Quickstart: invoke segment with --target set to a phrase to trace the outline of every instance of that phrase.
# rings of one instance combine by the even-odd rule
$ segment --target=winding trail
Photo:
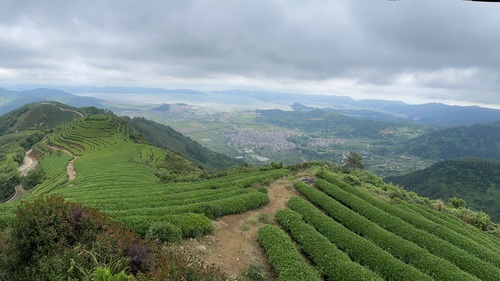
[[[264,251],[257,240],[257,230],[266,223],[273,223],[275,213],[279,210],[285,208],[289,198],[298,194],[293,185],[293,180],[287,179],[283,179],[272,183],[268,188],[268,193],[270,200],[269,204],[259,209],[249,211],[244,213],[225,216],[218,219],[213,222],[215,228],[212,234],[198,239],[190,239],[183,242],[181,247],[209,264],[214,264],[227,274],[230,280],[240,279],[244,279],[243,272],[249,265],[254,264],[260,266],[266,273],[270,280],[274,280],[275,278]]]
[[[31,149],[27,151],[25,156],[23,162],[18,168],[18,171],[24,176],[31,170],[35,168],[38,164],[37,160],[29,156],[32,150]],[[15,187],[15,191],[14,195],[5,202],[5,203],[18,200],[26,193],[21,184],[20,184],[16,186]]]
[[[79,158],[76,156],[69,151],[65,149],[58,147],[52,146],[46,143],[45,139],[44,141],[44,144],[51,149],[57,151],[61,151],[67,154],[68,156],[73,157],[73,159],[69,161],[67,166],[66,169],[68,177],[68,181],[72,181],[72,180],[76,179],[77,175],[76,171],[74,168],[74,161]]]

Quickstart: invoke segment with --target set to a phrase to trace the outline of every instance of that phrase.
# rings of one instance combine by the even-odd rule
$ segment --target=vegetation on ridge
[[[455,207],[455,212],[461,212],[460,216],[467,220],[474,219],[465,217],[471,215],[464,207],[468,207],[485,213],[489,215],[493,221],[500,222],[500,161],[481,159],[465,159],[461,160],[450,160],[439,162],[425,169],[405,175],[388,177],[384,180],[404,187],[419,194],[430,198],[447,200],[449,207]],[[462,205],[454,203],[455,196],[463,200]]]
[[[448,206],[384,182],[375,175],[360,171],[362,160],[356,152],[351,154],[352,161],[342,167],[326,162],[307,162],[286,166],[279,162],[257,167],[242,165],[214,173],[210,173],[170,150],[148,144],[148,139],[123,120],[106,111],[87,109],[92,113],[46,132],[46,138],[37,142],[32,148],[40,158],[41,174],[33,176],[34,185],[20,201],[0,205],[0,280],[11,276],[15,280],[91,279],[97,276],[120,276],[124,278],[141,280],[184,279],[200,279],[219,280],[227,278],[212,266],[207,267],[202,263],[174,250],[170,243],[186,243],[180,238],[199,237],[213,232],[217,225],[211,221],[224,215],[242,213],[262,207],[279,197],[272,192],[276,185],[275,180],[298,191],[303,196],[288,198],[288,208],[277,212],[275,220],[258,231],[259,239],[279,280],[308,279],[313,280],[341,278],[355,280],[493,280],[500,275],[500,241],[497,237],[466,224],[445,212],[438,212],[432,209],[463,209],[465,201],[459,198],[449,200]],[[485,227],[475,224],[483,230],[498,231],[498,225],[483,219]],[[10,152],[4,156],[19,160],[23,154]]]

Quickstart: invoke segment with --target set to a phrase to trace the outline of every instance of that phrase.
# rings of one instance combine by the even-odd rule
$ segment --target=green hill
[[[478,124],[471,126],[464,126],[434,131],[412,139],[404,144],[400,152],[414,155],[428,159],[459,159],[469,157],[493,159],[500,160],[500,122],[485,124]]]
[[[206,251],[216,256],[218,263],[240,257],[217,255],[217,251],[231,247],[213,228],[224,229],[224,223],[211,221],[227,215],[242,213],[269,205],[264,214],[271,214],[275,218],[252,223],[261,229],[243,234],[244,221],[238,221],[233,225],[242,230],[230,229],[230,238],[249,235],[245,243],[259,241],[278,280],[497,280],[500,275],[500,245],[498,226],[477,212],[472,226],[452,216],[454,208],[385,183],[373,174],[356,171],[345,172],[342,167],[324,162],[316,163],[308,162],[284,167],[278,164],[255,167],[240,166],[211,175],[175,152],[151,144],[126,121],[108,112],[94,110],[96,114],[89,114],[48,132],[45,139],[34,144],[45,179],[29,190],[22,200],[0,205],[0,261],[0,277],[6,276],[1,270],[18,274],[10,276],[14,280],[26,280],[25,276],[36,276],[39,280],[68,279],[69,274],[84,275],[90,280],[97,264],[106,266],[111,276],[123,270],[141,280],[174,279],[195,264],[195,259],[173,267],[169,275],[155,275],[150,279],[140,274],[142,262],[160,254],[147,249],[152,242],[143,242],[136,236],[152,238],[163,231],[181,238],[200,238],[181,242],[182,257]],[[86,210],[75,203],[98,209],[134,233],[116,232],[99,224],[101,219],[90,221]],[[14,254],[26,248],[38,253],[34,261],[18,259]],[[73,251],[66,255],[57,254],[57,243],[68,245]],[[195,241],[209,241],[190,253],[187,245]],[[47,225],[40,226],[30,213],[38,216],[46,214]],[[154,132],[155,124],[137,118],[137,123]],[[107,260],[109,253],[119,250],[122,259]],[[158,246],[162,253],[175,251],[176,247]],[[73,206],[66,210],[58,196],[65,198]],[[81,236],[90,237],[84,244],[75,244]],[[172,261],[166,261],[157,268],[170,268]],[[215,236],[212,240],[201,239],[206,233]],[[25,219],[13,216],[18,206],[16,213],[25,213]],[[252,218],[248,216],[231,216],[233,220]],[[29,202],[38,202],[42,208],[34,208]],[[29,243],[9,244],[12,239]],[[34,224],[39,228],[29,228],[24,223]],[[168,142],[162,137],[154,137],[160,142]],[[273,209],[283,208],[274,215]],[[18,229],[25,229],[20,237]],[[188,276],[184,280],[198,280]],[[50,199],[40,200],[39,195]],[[281,192],[274,191],[279,185]]]
[[[480,159],[466,159],[464,160],[451,160],[439,162],[423,170],[414,172],[406,175],[389,177],[384,180],[400,185],[421,195],[435,199],[440,198],[445,199],[453,197],[465,199],[469,206],[475,209],[483,211],[490,215],[494,221],[500,222],[500,161]]]
[[[0,165],[2,168],[0,172],[0,201],[5,199],[14,192],[14,188],[19,182],[20,178],[15,167],[23,161],[24,157],[24,151],[29,149],[55,127],[71,122],[76,119],[80,118],[84,115],[84,111],[76,109],[60,103],[54,102],[42,102],[40,103],[34,103],[23,106],[0,117]]]
[[[56,102],[39,102],[37,103],[32,103],[24,106],[0,116],[0,135],[3,135],[17,131],[24,130],[41,130],[50,129],[72,121],[83,116],[84,112],[75,108]]]
[[[170,127],[142,118],[133,118],[123,117],[124,120],[136,130],[144,136],[149,143],[155,146],[163,148],[181,155],[188,160],[209,171],[214,171],[221,170],[240,165],[242,163],[235,159],[219,153],[214,152],[202,146],[198,143],[184,136]]]
[[[143,235],[152,222],[166,219],[182,214],[199,213],[211,218],[242,211],[260,206],[269,200],[266,195],[253,189],[242,188],[286,174],[285,170],[249,173],[244,176],[234,175],[207,181],[199,181],[204,174],[195,166],[185,159],[172,152],[146,144],[135,131],[119,118],[110,114],[88,115],[64,126],[48,136],[47,141],[38,143],[35,148],[43,157],[40,162],[46,173],[46,180],[29,191],[27,199],[55,192],[73,201],[77,201],[114,215],[118,219]],[[74,169],[77,175],[73,181],[68,175],[66,167],[69,161],[74,161]],[[163,183],[172,181],[189,181],[184,183]],[[186,229],[186,235],[193,235],[192,230]],[[54,148],[66,151],[62,153]]]
[[[259,110],[260,115],[255,121],[263,124],[272,124],[280,127],[292,129],[299,129],[308,132],[312,132],[321,135],[351,138],[368,138],[374,140],[386,140],[399,141],[408,139],[429,131],[429,128],[415,124],[405,123],[398,123],[355,118],[333,112],[329,110],[316,109],[308,111],[293,111],[271,110]]]

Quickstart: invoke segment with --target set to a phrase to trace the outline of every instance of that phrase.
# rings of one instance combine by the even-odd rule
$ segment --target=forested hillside
[[[439,130],[428,133],[412,139],[404,143],[401,149],[401,153],[407,153],[428,159],[459,159],[467,157],[471,157],[493,159],[500,159],[500,122],[485,124],[478,124],[470,126],[465,126]]]
[[[466,159],[464,160],[451,160],[439,162],[423,170],[400,176],[394,176],[386,178],[385,181],[400,185],[407,189],[415,192],[422,196],[430,197],[435,199],[439,198],[446,199],[453,197],[465,199],[469,207],[483,211],[491,216],[492,220],[500,223],[500,161],[480,159]]]
[[[314,109],[316,110],[293,112],[278,110],[259,110],[260,116],[255,120],[262,124],[272,124],[280,127],[292,129],[299,129],[308,132],[313,132],[319,135],[325,135],[341,137],[357,138],[369,138],[375,140],[385,139],[396,140],[403,140],[430,130],[427,128],[419,125],[406,123],[397,123],[364,119],[359,119],[340,114],[328,110]]]
[[[240,165],[242,163],[235,159],[219,153],[216,153],[202,146],[198,143],[184,136],[170,127],[142,118],[135,118],[123,117],[124,120],[136,130],[143,135],[148,142],[155,146],[163,148],[181,155],[190,161],[209,171],[214,171],[221,170]]]

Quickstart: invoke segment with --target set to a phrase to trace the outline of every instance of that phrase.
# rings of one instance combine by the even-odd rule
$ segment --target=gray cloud
[[[285,89],[292,91],[353,94],[359,97],[377,98],[381,92],[398,93],[393,99],[405,99],[405,92],[426,99],[466,101],[499,105],[500,53],[496,50],[500,44],[498,33],[500,5],[456,0],[358,1],[341,0],[333,1],[226,1],[106,1],[102,0],[76,1],[49,0],[45,1],[7,0],[0,3],[0,83],[42,83],[164,86],[175,85],[210,87],[217,89],[218,85],[228,87],[249,86]]]

